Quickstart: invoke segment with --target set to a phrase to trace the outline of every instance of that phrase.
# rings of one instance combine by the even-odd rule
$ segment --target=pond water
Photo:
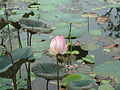
[[[44,20],[48,23],[53,25],[55,28],[56,26],[61,27],[56,29],[59,29],[52,32],[54,33],[48,34],[43,34],[37,35],[39,34],[33,35],[32,44],[33,50],[38,52],[36,53],[35,54],[36,62],[32,64],[32,66],[37,63],[40,62],[55,62],[55,57],[50,57],[45,54],[47,52],[41,53],[39,53],[40,51],[45,50],[49,48],[49,44],[52,38],[58,34],[63,34],[65,37],[67,32],[64,32],[66,31],[62,29],[68,29],[69,31],[69,24],[72,23],[72,32],[73,36],[78,35],[77,33],[80,33],[78,34],[85,32],[84,36],[83,34],[79,36],[75,39],[72,39],[73,44],[74,44],[78,41],[83,44],[92,44],[91,48],[93,48],[93,50],[88,50],[88,55],[94,55],[95,57],[95,64],[89,65],[93,67],[98,65],[106,61],[113,60],[117,60],[111,57],[120,57],[120,47],[113,47],[110,49],[109,50],[111,51],[104,51],[104,47],[105,45],[108,47],[113,44],[117,44],[120,45],[120,7],[116,6],[119,4],[112,4],[105,2],[102,0],[64,0],[67,1],[63,3],[59,3],[59,1],[52,5],[53,4],[47,6],[46,2],[47,3],[53,3],[48,0],[45,2],[41,0],[40,1],[38,0],[41,4],[42,3],[40,8],[44,10],[39,11],[40,15],[39,15],[37,11],[34,12],[38,14],[33,18],[34,20],[37,16],[38,17],[43,20]],[[36,77],[36,79],[32,82],[32,86],[33,90],[45,90],[45,88],[46,80]],[[83,18],[81,15],[86,12],[99,14],[99,17],[107,17],[108,20],[104,21],[104,19],[97,21],[96,17],[90,17],[88,18],[84,16]],[[26,44],[26,33],[22,31],[21,34],[23,46],[27,45]],[[49,84],[49,90],[56,90],[56,85],[52,84]],[[13,41],[12,43],[15,49],[18,46],[14,45],[17,43]],[[92,47],[96,47],[96,43],[99,47],[100,48],[95,49]],[[78,30],[78,31],[74,29],[76,26]],[[77,63],[75,59],[73,63]],[[74,24],[74,22],[76,22],[79,24]],[[24,71],[24,64],[23,66],[23,73]],[[27,7],[22,4],[21,7],[22,5],[26,8]],[[63,16],[64,13],[69,13],[64,15]],[[119,41],[116,43],[117,39]],[[32,17],[33,16],[29,17],[32,18]],[[113,1],[108,1],[111,2]],[[16,19],[17,15],[15,18]],[[82,32],[79,31],[81,30]],[[48,12],[47,10],[48,8]]]

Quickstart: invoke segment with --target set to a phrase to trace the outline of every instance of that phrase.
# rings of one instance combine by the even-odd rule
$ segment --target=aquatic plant
[[[16,78],[16,74],[19,69],[23,63],[32,61],[33,59],[33,55],[31,51],[31,48],[27,47],[19,50],[10,51],[6,51],[6,55],[0,56],[1,65],[0,66],[0,77],[5,78],[12,79],[13,81],[14,86],[14,90],[17,90]],[[29,74],[29,71],[27,71],[27,74]]]
[[[57,82],[57,86],[58,84],[57,89],[59,90],[59,69],[58,65],[59,61],[58,63],[58,58],[59,54],[64,54],[67,50],[68,45],[65,43],[64,38],[62,35],[59,35],[54,38],[52,40],[50,44],[50,46],[49,53],[53,55],[56,55],[57,63],[57,78],[58,76]]]
[[[20,19],[19,22],[21,26],[23,29],[27,29],[27,45],[30,46],[31,46],[31,41],[33,33],[34,34],[38,34],[39,32],[39,34],[44,33],[45,34],[49,34],[53,31],[50,26],[49,28],[47,24],[40,21],[33,20],[24,18],[25,19]],[[30,32],[30,36],[29,34]]]
[[[59,70],[60,74],[59,72],[60,76],[59,74],[59,79],[61,79],[69,74],[65,73],[65,69],[64,66],[58,65],[59,68],[58,67],[57,69],[57,64],[53,63],[39,63],[37,64],[32,67],[32,71],[37,77],[41,77],[47,80],[46,86],[46,90],[48,90],[48,84],[50,80],[54,80],[58,79],[57,73],[58,68],[59,69]]]
[[[89,31],[89,18],[94,18],[98,17],[98,14],[96,13],[84,12],[86,13],[82,13],[81,16],[82,17],[86,17],[88,21],[88,33]]]

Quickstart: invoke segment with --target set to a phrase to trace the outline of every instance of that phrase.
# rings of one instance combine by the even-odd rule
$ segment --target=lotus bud
[[[50,53],[52,55],[57,55],[59,52],[59,54],[63,54],[66,53],[68,45],[65,43],[64,38],[62,35],[59,35],[54,38],[52,40],[50,44],[49,54]]]

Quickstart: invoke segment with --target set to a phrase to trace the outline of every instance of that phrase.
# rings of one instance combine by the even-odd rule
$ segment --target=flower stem
[[[58,56],[59,54],[56,55],[57,63],[57,90],[59,90],[59,67]]]
[[[48,88],[49,80],[47,80],[46,86],[46,90],[48,90]]]
[[[6,6],[6,4],[4,5],[5,7],[5,11],[7,11],[5,14],[6,18],[6,19],[8,23],[7,27],[8,31],[9,43],[11,51],[12,49],[12,45],[11,38],[11,34],[9,24],[8,16],[8,12]]]
[[[8,54],[10,57],[10,59],[13,66],[13,74],[12,81],[13,79],[14,90],[17,90],[16,77],[16,71],[14,61],[11,54],[10,53]]]
[[[89,17],[87,17],[88,21],[88,34],[89,32]]]
[[[70,56],[69,57],[71,57],[72,53],[72,44],[71,35],[72,27],[72,23],[70,23],[70,24],[69,37],[68,35],[69,39],[70,45]],[[70,66],[72,63],[71,61],[70,58],[69,59],[70,61],[69,62]]]
[[[31,90],[32,90],[31,83],[31,79],[30,66],[30,62],[28,62],[28,89]]]

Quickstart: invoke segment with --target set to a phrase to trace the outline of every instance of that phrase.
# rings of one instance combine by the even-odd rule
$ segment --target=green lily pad
[[[93,87],[92,86],[95,82],[94,81],[90,79],[91,80],[87,79],[83,79],[85,80],[81,80],[69,82],[68,86],[66,90],[83,90],[84,87],[89,89]]]
[[[40,5],[40,7],[38,7],[42,10],[40,11],[52,11],[58,9],[58,6],[54,5]]]
[[[60,35],[58,34],[62,35],[68,39],[69,38],[70,38],[69,36],[68,38],[69,32],[69,27],[65,26],[67,27],[60,27],[55,30],[54,30],[52,34],[55,35]],[[72,37],[76,38],[80,37],[86,34],[86,31],[84,30],[80,30],[79,28],[73,27],[72,26],[71,35],[71,39]]]
[[[72,14],[64,13],[63,12],[49,12],[42,15],[41,15],[41,19],[46,20],[46,21],[50,21],[50,22],[60,22],[61,21],[59,18],[64,19],[64,18],[73,18],[74,16]],[[60,17],[58,18],[58,17]],[[57,17],[56,16],[57,16]],[[50,18],[49,18],[50,17]]]
[[[99,45],[92,43],[88,43],[86,44],[82,44],[81,47],[83,50],[95,50],[99,48]]]
[[[15,50],[10,52],[14,61],[16,69],[15,68],[15,72],[16,74],[18,70],[23,63],[28,61],[29,60],[33,60],[33,54],[30,47],[27,47],[19,50]],[[11,62],[10,57],[7,55],[3,55],[5,56],[1,56],[0,59],[0,77],[7,78],[12,78],[14,76],[13,73],[13,66]]]
[[[103,51],[107,53],[111,52],[111,49],[107,48],[104,48]]]
[[[90,56],[86,56],[85,59],[83,56],[82,60],[88,63],[92,63],[91,64],[95,63],[95,56],[93,55],[88,55]]]
[[[2,90],[13,89],[13,85],[11,84],[13,84],[11,79],[4,78],[0,78],[0,90]],[[18,89],[23,88],[26,86],[26,80],[23,78],[20,79],[18,76],[19,76],[17,73],[16,77],[17,75],[17,83],[18,81],[17,87]]]
[[[42,57],[42,53],[34,53],[34,58],[37,60],[41,58]]]
[[[97,89],[100,90],[116,90],[110,85],[102,85]]]
[[[13,15],[9,16],[9,20],[15,22],[22,18],[23,14],[16,14],[18,15]]]
[[[103,33],[99,30],[91,30],[89,31],[90,35],[97,36],[97,35],[101,35]]]
[[[37,77],[41,77],[47,80],[56,80],[57,78],[57,65],[54,63],[39,63],[37,64],[32,67],[32,71]],[[59,73],[59,79],[61,79],[69,74],[65,73],[64,67],[59,65],[59,71],[60,75]]]
[[[79,75],[75,74],[71,74],[67,76],[62,79],[63,84],[64,83],[67,83],[73,81],[80,80],[82,77]]]
[[[112,7],[120,7],[120,4],[108,4],[107,7],[111,8]]]
[[[69,1],[67,0],[38,0],[38,3],[43,4],[59,4]]]
[[[107,86],[110,82],[110,80],[102,80],[102,82],[101,80],[102,84],[107,84]]]
[[[49,46],[51,41],[49,40],[43,41],[45,42],[39,42],[43,39],[44,39],[44,37],[42,38],[40,35],[33,35],[32,40],[32,46],[31,46],[34,53],[35,51],[34,55],[35,53],[35,59],[37,59],[41,58],[41,57],[43,53],[42,51],[50,49],[49,48]],[[22,40],[22,44],[24,47],[27,46],[27,41],[26,40]]]
[[[30,19],[27,19],[23,18],[25,19],[20,19],[19,22],[23,29],[27,29],[27,31],[33,34],[42,33],[47,34],[49,34],[53,31],[50,27],[49,29],[47,24],[42,22],[43,21],[38,21]]]
[[[120,73],[118,69],[119,67],[120,69],[120,61],[108,61],[104,63],[97,66],[93,69],[93,73],[105,76],[115,77],[120,83]]]
[[[120,83],[119,83],[115,86],[115,90],[120,90]]]

